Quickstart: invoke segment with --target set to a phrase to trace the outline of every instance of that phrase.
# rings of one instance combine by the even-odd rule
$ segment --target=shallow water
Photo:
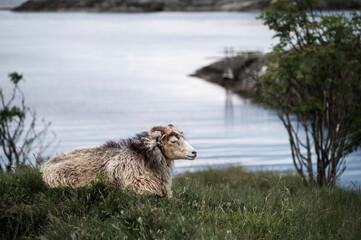
[[[28,104],[35,108],[39,116],[43,116],[50,121],[60,143],[56,152],[62,152],[81,146],[101,145],[104,141],[130,137],[139,132],[145,131],[156,125],[164,125],[171,123],[184,132],[188,140],[198,151],[198,158],[193,161],[180,160],[176,162],[176,173],[211,167],[220,167],[228,165],[240,165],[255,170],[265,169],[282,170],[293,169],[287,135],[276,114],[237,96],[232,96],[232,104],[226,105],[226,97],[224,89],[199,79],[187,76],[198,68],[214,61],[222,56],[222,51],[225,46],[233,46],[237,51],[254,50],[266,52],[275,41],[272,37],[272,33],[256,19],[257,13],[161,13],[135,14],[103,13],[14,13],[0,10],[0,82],[2,87],[9,87],[7,77],[8,72],[17,71],[24,74],[26,81],[21,84]],[[361,180],[361,153],[351,155],[347,163],[348,168],[341,179],[343,184]]]

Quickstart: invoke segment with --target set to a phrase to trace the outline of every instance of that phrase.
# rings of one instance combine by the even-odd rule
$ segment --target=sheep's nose
[[[197,152],[196,151],[192,151],[192,153],[195,157],[197,154]]]

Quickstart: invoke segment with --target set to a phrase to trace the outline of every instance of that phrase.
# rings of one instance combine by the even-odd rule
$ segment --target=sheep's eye
[[[176,144],[179,145],[179,142],[177,141],[171,141],[172,144]]]

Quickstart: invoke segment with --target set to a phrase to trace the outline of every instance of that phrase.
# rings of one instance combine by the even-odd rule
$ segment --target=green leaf
[[[21,75],[15,72],[14,72],[12,73],[11,73],[8,75],[11,81],[16,85],[17,85],[19,81],[23,78],[23,75]]]

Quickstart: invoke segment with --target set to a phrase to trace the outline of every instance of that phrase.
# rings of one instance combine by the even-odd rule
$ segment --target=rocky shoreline
[[[261,53],[257,52],[245,52],[235,56],[228,59],[225,58],[221,60],[199,69],[194,73],[189,76],[201,78],[205,80],[219,85],[236,93],[246,97],[254,97],[255,81],[259,76],[265,73],[266,68],[264,63],[273,57],[270,55],[265,55]],[[228,62],[232,62],[231,66],[233,75],[232,79],[225,77],[225,70]]]
[[[72,11],[101,12],[146,12],[169,11],[258,11],[263,10],[270,5],[271,0],[55,0],[30,0],[11,10],[16,11],[57,11],[55,12]],[[361,7],[361,0],[322,0],[317,8],[331,10],[336,10],[355,9]]]
[[[12,10],[17,11],[80,11],[103,12],[145,12],[168,11],[249,11],[263,9],[268,7],[270,0],[76,0],[59,0],[55,1],[51,0],[30,0]]]

